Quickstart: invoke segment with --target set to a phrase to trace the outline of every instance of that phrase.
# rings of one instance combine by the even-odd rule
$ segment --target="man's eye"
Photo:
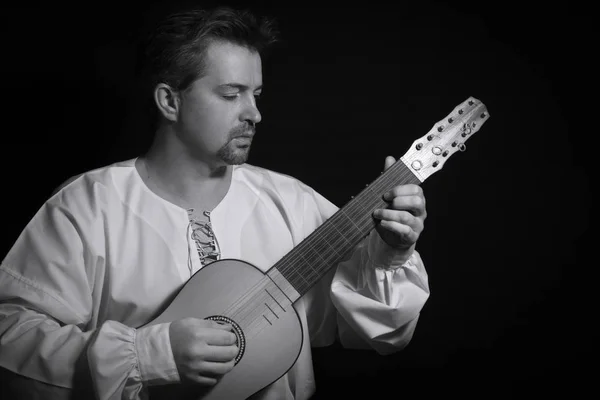
[[[232,101],[236,99],[237,99],[238,95],[239,94],[234,94],[230,95],[223,95],[223,99],[224,98],[227,100]]]

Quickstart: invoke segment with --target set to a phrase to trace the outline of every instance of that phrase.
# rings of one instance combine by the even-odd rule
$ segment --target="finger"
[[[413,229],[409,226],[395,221],[381,220],[380,225],[383,228],[401,237],[403,242],[410,243],[415,243],[418,238],[418,234],[412,230]]]
[[[384,171],[390,168],[396,161],[393,156],[388,156],[385,158],[384,167]]]
[[[419,233],[423,231],[424,227],[424,221],[420,218],[416,217],[410,213],[406,211],[402,211],[386,209],[379,209],[374,211],[373,216],[378,219],[382,221],[397,222],[401,224],[406,225],[412,229],[415,233]]]
[[[231,332],[222,330],[211,329],[206,331],[203,336],[206,344],[214,346],[230,346],[236,344],[237,338],[235,334]]]
[[[209,377],[218,377],[223,375],[231,371],[235,364],[233,360],[226,362],[214,362],[204,361],[199,364],[197,372],[202,376]]]
[[[198,320],[198,322],[200,326],[209,328],[225,330],[232,330],[232,325],[224,322],[202,319],[203,320]]]
[[[229,346],[217,346],[209,345],[206,349],[205,361],[222,362],[227,362],[235,359],[239,351],[239,347],[235,345]]]
[[[389,201],[396,197],[401,196],[411,196],[416,195],[424,198],[422,187],[418,185],[414,184],[407,184],[405,185],[398,185],[394,187],[383,195],[383,198],[388,201]]]
[[[415,216],[420,217],[425,215],[425,202],[423,198],[419,196],[398,196],[393,199],[390,203],[390,208],[394,210],[401,210],[409,212]]]
[[[413,230],[417,230],[414,228],[419,228],[420,223],[421,223],[420,219],[416,217],[408,211],[388,209],[378,209],[374,211],[373,216],[377,219],[382,220],[393,221],[401,223],[410,226]]]

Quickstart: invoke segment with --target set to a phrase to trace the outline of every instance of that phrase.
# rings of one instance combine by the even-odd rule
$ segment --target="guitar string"
[[[245,291],[245,294],[236,301],[231,304],[229,308],[225,311],[225,315],[228,315],[232,317],[238,317],[239,312],[244,312],[244,308],[239,308],[239,305],[243,303],[244,304],[249,302],[248,299],[254,297],[255,299],[257,295],[257,291],[263,292],[266,280],[259,280],[254,286]],[[245,309],[251,313],[246,316],[240,316],[242,320],[239,318],[235,318],[239,323],[244,324],[244,320],[248,319],[246,317],[252,317],[252,311]],[[390,175],[386,175],[383,179],[383,183],[385,186],[387,180],[394,179]],[[362,198],[356,198],[359,200],[355,204],[360,207]],[[293,256],[290,260],[291,262],[295,262]],[[263,305],[262,298],[259,304]],[[284,264],[283,269],[287,270]],[[311,262],[310,258],[307,262]],[[266,279],[271,280],[267,276]],[[237,312],[233,311],[237,308]],[[317,274],[317,271],[313,272]],[[311,277],[313,274],[311,271]],[[357,232],[352,232],[355,234]],[[260,318],[260,313],[258,315]]]
[[[229,310],[228,314],[239,324],[243,326],[245,325],[248,332],[252,332],[255,325],[266,327],[268,323],[264,318],[260,318],[264,313],[265,309],[262,305],[273,301],[265,292],[269,283],[275,289],[276,287],[266,275],[263,279],[259,280],[250,290],[246,291],[245,299],[240,299],[230,306],[229,309],[235,309],[239,304],[235,303],[253,304],[246,299],[253,296],[255,303],[261,306],[257,307],[252,307],[238,308],[237,311]],[[332,259],[339,258],[339,254],[332,254],[325,259],[321,258],[325,263],[326,266],[332,263]],[[383,179],[376,181],[383,183],[380,185],[372,185],[371,191],[378,188],[374,186],[386,186],[390,184],[389,179]],[[353,232],[352,242],[357,239],[359,240],[364,234],[359,230]],[[401,172],[399,178],[406,178],[407,172],[414,176],[408,169]],[[372,203],[372,198],[366,198],[366,201],[362,201],[362,207],[367,202]],[[360,205],[362,199],[358,199],[357,205]],[[305,260],[307,263],[315,260]],[[397,180],[392,176],[390,175],[392,180]],[[370,217],[368,216],[363,218],[364,220]],[[249,325],[247,322],[248,318],[250,321]],[[284,265],[284,269],[287,267]]]
[[[277,268],[281,273],[288,272],[289,269],[293,269],[293,265],[298,262],[299,258],[302,257],[301,252],[289,256],[275,265],[280,264]],[[365,203],[372,203],[372,199],[367,197],[368,198],[357,198],[357,201],[349,206],[350,211],[355,211],[354,208],[364,208]],[[371,191],[378,188],[375,186],[388,186],[392,180],[397,180],[393,173],[380,178],[381,185],[374,185],[371,187]],[[312,239],[307,241],[306,243],[300,243],[299,246],[306,247],[314,246],[314,242],[322,239],[323,235],[319,232],[316,232]],[[338,245],[342,241],[348,241],[341,235],[336,235],[336,238],[341,238],[332,242],[328,242],[328,244]],[[358,231],[353,231],[352,242],[362,236],[364,232]],[[253,288],[251,288],[246,292],[249,296],[244,296],[237,301],[239,302],[246,302],[244,297],[253,296],[254,292]],[[312,270],[314,271],[309,271],[309,278],[313,279],[313,275],[320,275],[320,271]],[[409,171],[403,171],[398,178],[402,178],[409,174],[405,172],[413,173]],[[307,263],[314,262],[318,256],[313,259],[304,259]],[[327,263],[331,263],[330,256],[324,261]],[[372,218],[368,214],[363,220]],[[332,254],[332,256],[337,257],[337,254]],[[230,306],[238,306],[235,303]],[[298,276],[305,280],[301,275]],[[302,283],[296,282],[297,285]]]
[[[372,192],[365,196],[357,198],[355,204],[349,204],[349,207],[342,208],[337,220],[344,218],[348,220],[343,222],[353,224],[356,229],[350,232],[356,233],[347,241],[343,234],[333,236],[333,241],[327,239],[331,239],[331,235],[324,234],[318,232],[304,244],[300,246],[315,249],[319,248],[319,242],[327,244],[322,247],[326,250],[334,249],[343,241],[349,242],[349,248],[355,245],[355,240],[365,235],[368,226],[371,222],[373,218],[371,213],[365,213],[364,210],[377,208],[378,203],[385,204],[378,194],[376,197],[372,196],[374,192],[378,193],[385,189],[389,189],[391,181],[404,180],[407,176],[414,175],[409,169],[401,170],[399,176],[391,174],[385,177],[380,181],[376,181],[366,189]],[[284,276],[286,272],[295,270],[294,265],[298,260],[298,258],[304,258],[305,261],[312,262],[321,258],[318,250],[315,258],[309,255],[308,260],[302,255],[302,252],[297,250],[299,257],[287,256],[277,268]],[[334,258],[345,255],[336,252],[323,261],[327,263],[331,262],[332,255]],[[362,216],[354,219],[346,214],[356,214],[358,210]],[[331,225],[335,227],[339,231],[336,226],[336,220],[332,220]],[[312,278],[313,272],[309,271],[308,278]],[[322,271],[318,270],[315,274],[320,275]],[[384,179],[389,176],[391,179]]]
[[[312,269],[312,271],[308,271],[309,279],[313,280],[314,279],[313,275],[320,275],[323,269],[322,267],[327,267],[332,263],[332,259],[339,258],[339,253],[322,254],[317,251],[316,255],[305,257],[302,255],[302,251],[299,251],[299,257],[290,257],[287,262],[291,264],[298,262],[298,258],[303,258],[304,263],[315,263],[315,261],[320,259],[323,264],[318,270]],[[360,230],[354,230],[348,240],[337,234],[333,239],[340,238],[340,240],[329,241],[326,239],[327,235],[323,236],[316,235],[317,242],[324,240],[330,246],[337,246],[341,240],[345,241],[349,248],[351,248],[355,241],[360,239],[365,233],[359,229]],[[302,275],[297,275],[294,277],[300,277],[305,282],[295,282],[299,291],[304,290],[309,283]],[[284,260],[283,264],[279,268],[286,272],[289,266]],[[364,207],[366,201],[359,201],[356,204]],[[373,203],[372,199],[367,198],[366,202],[371,204]],[[390,183],[385,180],[381,186],[385,186]],[[254,290],[248,293],[251,296],[255,296]],[[373,190],[377,189],[376,185],[371,189]],[[331,248],[327,248],[325,249],[331,251]],[[357,207],[350,207],[351,210]],[[365,219],[370,219],[368,215]],[[311,245],[310,240],[307,245]],[[406,175],[404,172],[402,175]],[[313,248],[315,247],[313,242]],[[292,281],[292,286],[294,286]],[[333,226],[335,226],[334,222]]]
[[[303,257],[300,251],[297,256],[293,254],[283,261],[277,268],[281,273],[288,272],[289,269],[293,269],[293,265],[298,262],[300,258],[304,258],[306,264],[314,263],[315,261],[320,259],[324,264],[323,268],[316,270],[309,271],[308,278],[313,280],[313,275],[320,276],[323,269],[329,269],[328,265],[332,263],[332,259],[339,258],[339,253],[331,253],[324,258],[317,252],[316,256]],[[402,166],[397,165],[396,168],[391,167],[388,174],[385,174],[371,184],[368,190],[371,192],[387,187],[394,181],[401,180],[411,175],[415,178],[413,173],[401,162],[396,162],[402,164]],[[362,230],[353,230],[350,242],[342,234],[334,236],[335,241],[328,241],[324,238],[328,237],[317,231],[306,243],[301,243],[302,246],[311,247],[315,248],[314,242],[324,239],[330,247],[339,245],[342,241],[353,243],[365,234]],[[228,307],[226,313],[232,316],[237,315],[237,312],[231,312],[237,308],[240,312],[239,303],[247,303],[248,297],[255,297],[257,291],[264,292],[263,288],[264,284],[262,280],[246,291],[244,295]],[[343,208],[347,213],[356,212],[356,209],[364,209],[366,205],[372,205],[375,199],[367,194],[366,196],[360,196],[356,198],[354,202]],[[360,225],[372,218],[370,213],[359,220]],[[291,284],[295,288],[299,285],[304,289],[302,282],[296,282],[296,285]],[[297,275],[308,284],[302,275]],[[400,175],[394,174],[399,169]],[[342,214],[345,218],[349,217],[342,212]],[[335,227],[335,221],[331,224]],[[325,250],[331,250],[327,246]],[[262,298],[259,304],[263,304]],[[348,245],[351,249],[352,244]],[[273,300],[269,298],[267,300]]]
[[[293,264],[298,261],[298,254],[292,254],[291,256],[289,255],[282,260],[275,264],[281,264],[276,268],[283,273],[288,271],[288,267],[285,263]],[[316,240],[320,240],[320,232],[317,230],[313,236],[312,241],[309,234],[308,240],[299,244],[300,247],[309,246]],[[365,203],[360,201],[364,199],[363,198],[356,197],[357,201],[352,204],[347,205],[351,211],[355,208],[359,207]],[[389,181],[394,180],[394,177],[390,175],[386,175],[383,179],[383,185],[386,185],[390,183]],[[314,273],[310,272],[311,277]],[[336,222],[332,219],[332,223]],[[341,240],[345,240],[343,237]],[[313,271],[316,273],[319,271]],[[335,214],[334,216],[332,218],[335,218]],[[366,199],[367,201],[370,199]]]

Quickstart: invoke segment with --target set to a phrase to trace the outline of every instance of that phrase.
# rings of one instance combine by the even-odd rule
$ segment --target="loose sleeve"
[[[414,333],[420,312],[429,296],[429,289],[427,275],[421,257],[415,250],[408,261],[402,264],[396,263],[393,251],[380,238],[376,231],[372,231],[368,238],[359,245],[350,258],[338,266],[330,288],[331,299],[339,313],[337,317],[340,341],[345,347],[358,348],[371,347],[381,354],[388,354],[400,350],[409,343]]]
[[[32,383],[27,389],[32,391],[30,396],[23,394],[26,398],[37,396],[36,381],[48,384],[55,388],[52,398],[68,398],[68,394],[80,381],[81,376],[89,377],[89,390],[94,390],[98,399],[139,398],[143,393],[144,383],[166,383],[179,380],[169,344],[168,325],[161,325],[135,330],[116,321],[97,321],[97,293],[102,290],[103,260],[101,256],[90,251],[89,238],[81,227],[87,224],[85,232],[93,232],[93,222],[60,205],[46,203],[31,220],[12,247],[0,266],[0,367],[26,378],[32,379]]]
[[[169,323],[159,324],[138,329],[133,329],[115,321],[106,321],[92,338],[87,352],[94,390],[98,399],[147,399],[147,386],[179,382],[179,377],[171,351],[169,335]]]
[[[375,229],[362,241],[308,293],[305,300],[311,337],[311,344],[316,347],[330,344],[337,338],[345,348],[371,348],[381,354],[387,354],[400,350],[409,343],[414,333],[420,312],[429,297],[428,276],[419,253],[415,250],[406,263],[400,260],[397,253],[382,240]],[[307,235],[337,211],[337,207],[313,190],[312,196],[305,196],[305,228]]]

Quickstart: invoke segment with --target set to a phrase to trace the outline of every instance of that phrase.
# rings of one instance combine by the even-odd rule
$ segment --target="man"
[[[0,366],[9,371],[15,386],[26,380],[19,390],[43,391],[45,398],[64,398],[82,382],[80,376],[90,376],[90,385],[98,399],[145,399],[150,389],[176,383],[209,387],[233,368],[238,349],[230,325],[190,318],[143,327],[165,308],[189,278],[206,264],[222,258],[244,259],[264,272],[336,212],[336,207],[308,186],[288,176],[246,164],[257,124],[262,120],[256,101],[262,90],[261,51],[275,39],[271,24],[244,12],[221,8],[210,11],[191,11],[174,14],[161,23],[147,44],[144,60],[159,118],[153,145],[145,155],[90,171],[65,182],[32,218],[0,266]],[[412,338],[420,311],[429,295],[427,275],[415,247],[426,217],[425,200],[419,186],[405,184],[384,195],[390,206],[374,212],[378,227],[335,268],[294,305],[303,324],[305,342],[294,367],[256,396],[265,399],[307,399],[315,392],[310,346],[326,346],[338,340],[346,347],[368,347],[385,354],[402,349]],[[385,169],[395,161],[388,156]]]

